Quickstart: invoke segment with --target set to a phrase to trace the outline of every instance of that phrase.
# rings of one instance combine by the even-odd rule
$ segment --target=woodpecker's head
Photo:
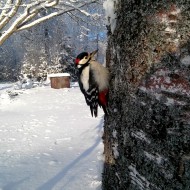
[[[90,54],[86,52],[83,52],[78,55],[75,60],[75,63],[78,68],[80,68],[91,60],[97,52],[99,50],[95,50],[97,51],[94,51],[91,53]]]

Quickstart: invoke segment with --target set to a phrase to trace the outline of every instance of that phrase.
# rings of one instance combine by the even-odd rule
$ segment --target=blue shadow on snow
[[[52,189],[60,180],[64,178],[65,175],[66,177],[67,172],[70,171],[71,168],[75,165],[81,160],[85,157],[89,155],[99,144],[101,140],[101,138],[97,138],[96,142],[90,147],[86,150],[78,157],[69,164],[55,176],[51,179],[39,187],[37,190],[52,190]],[[97,126],[98,128],[101,127],[102,121],[103,120],[101,120],[99,125]]]

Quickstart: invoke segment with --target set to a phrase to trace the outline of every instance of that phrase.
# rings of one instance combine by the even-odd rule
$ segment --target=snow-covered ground
[[[102,129],[103,123],[103,112],[99,108],[99,114],[98,118],[91,118],[89,107],[87,107],[83,96],[77,86],[69,89],[52,89],[50,86],[40,87],[24,90],[13,90],[13,84],[0,84],[0,190],[101,190],[101,177],[103,161]],[[13,92],[19,93],[15,97]]]

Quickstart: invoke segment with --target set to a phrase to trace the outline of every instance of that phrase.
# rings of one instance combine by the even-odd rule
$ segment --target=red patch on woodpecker
[[[98,97],[100,105],[105,106],[106,108],[107,104],[107,97],[106,97],[108,93],[108,89],[105,89],[105,90],[99,93]]]
[[[75,60],[75,64],[78,64],[80,60],[81,59],[76,58]]]

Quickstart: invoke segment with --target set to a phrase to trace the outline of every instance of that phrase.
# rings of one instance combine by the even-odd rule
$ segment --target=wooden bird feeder
[[[51,74],[47,76],[50,78],[51,85],[51,88],[57,89],[64,88],[70,88],[70,74],[66,73],[58,73],[54,74]]]

